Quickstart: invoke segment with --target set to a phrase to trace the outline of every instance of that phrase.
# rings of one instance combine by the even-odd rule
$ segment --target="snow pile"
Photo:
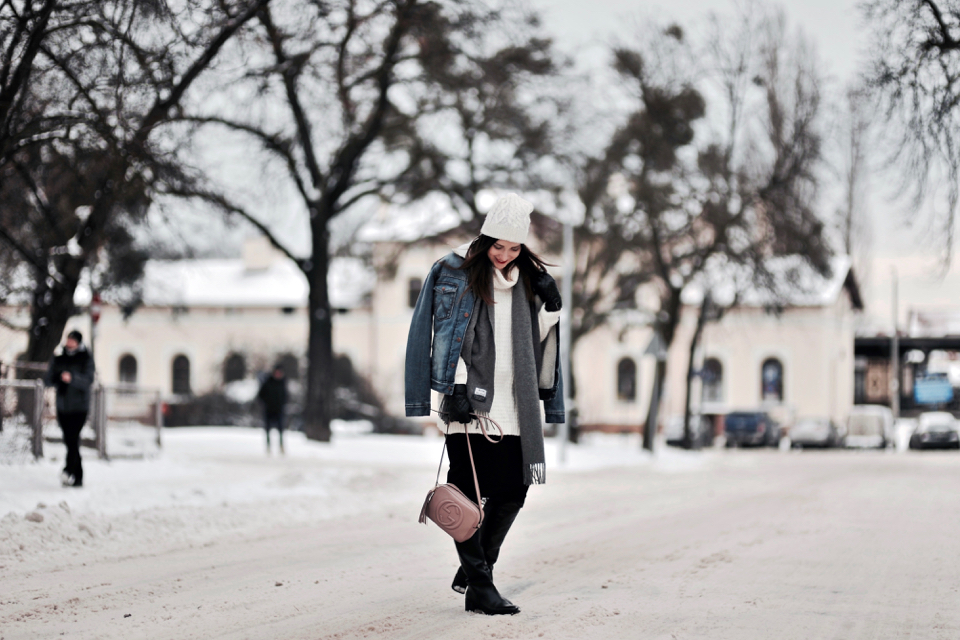
[[[78,490],[59,486],[63,445],[46,443],[44,461],[0,466],[0,531],[0,567],[13,563],[52,568],[81,550],[84,558],[94,561],[114,558],[119,554],[137,556],[208,544],[216,540],[363,514],[397,510],[415,519],[419,499],[432,484],[443,446],[441,438],[368,434],[369,424],[335,422],[332,443],[309,442],[302,433],[285,433],[285,456],[275,453],[267,455],[262,429],[223,427],[165,429],[162,435],[163,449],[149,448],[156,432],[145,428],[114,432],[114,451],[127,439],[127,450],[142,452],[127,459],[98,460],[92,451],[84,449],[85,487]],[[645,466],[668,473],[698,469],[711,454],[693,454],[663,447],[656,457],[641,453],[638,436],[585,435],[579,445],[567,445],[562,466],[557,441],[547,441],[548,474],[582,473],[616,466]]]
[[[24,418],[22,414],[18,414],[12,417],[8,417],[4,419],[2,430],[0,430],[0,464],[23,464],[32,458],[31,447],[31,441],[32,429],[30,425]]]

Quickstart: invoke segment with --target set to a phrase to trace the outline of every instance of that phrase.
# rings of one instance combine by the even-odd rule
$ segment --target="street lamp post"
[[[569,436],[569,425],[572,414],[571,400],[570,393],[571,370],[572,363],[571,354],[572,308],[572,282],[574,270],[573,224],[568,220],[563,223],[563,234],[561,295],[563,302],[560,329],[561,365],[564,400],[566,419],[560,427],[559,461],[562,465],[566,460],[566,449]]]
[[[895,266],[892,269],[892,310],[893,330],[891,344],[891,378],[890,382],[891,404],[892,415],[895,420],[899,418],[900,414],[900,374],[899,351],[898,318],[898,276]]]
[[[102,302],[99,292],[93,291],[89,308],[89,312],[91,325],[90,340],[90,351],[92,356],[95,356],[95,343],[98,332],[98,324],[101,316]]]

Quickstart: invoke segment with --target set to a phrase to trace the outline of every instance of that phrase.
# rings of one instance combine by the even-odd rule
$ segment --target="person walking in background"
[[[83,343],[81,333],[77,331],[70,331],[60,354],[56,354],[50,361],[45,379],[46,386],[56,388],[56,414],[66,448],[66,463],[61,475],[62,486],[83,487],[83,473],[80,449],[80,434],[86,420],[90,407],[91,389],[95,376],[95,363],[92,355]]]
[[[266,434],[266,446],[268,455],[271,449],[270,440],[270,430],[275,427],[278,432],[279,449],[280,453],[284,453],[283,435],[285,415],[285,409],[288,397],[284,368],[279,364],[274,367],[270,376],[264,381],[259,390],[257,397],[264,403],[264,426]]]
[[[526,246],[533,205],[513,193],[498,199],[484,220],[480,236],[435,263],[421,289],[409,330],[405,370],[406,416],[425,416],[431,411],[431,389],[444,394],[438,411],[447,424],[446,447],[450,463],[447,480],[484,508],[481,528],[468,541],[455,543],[460,563],[451,588],[465,595],[465,610],[492,615],[519,613],[519,607],[502,597],[493,582],[493,569],[506,536],[525,501],[529,485],[545,483],[542,399],[548,423],[562,423],[565,417],[561,387],[558,326],[562,299],[555,281],[546,271],[544,262]],[[502,427],[504,436],[493,444],[481,434],[482,424],[473,416],[488,416]],[[467,441],[468,436],[482,496],[476,496]]]

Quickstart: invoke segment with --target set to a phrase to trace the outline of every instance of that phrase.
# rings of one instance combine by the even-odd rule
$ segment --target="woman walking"
[[[545,482],[545,463],[542,425],[544,418],[539,405],[543,400],[546,422],[563,423],[564,413],[560,371],[558,328],[561,300],[555,280],[545,271],[544,262],[526,246],[533,204],[512,193],[497,200],[485,219],[479,237],[435,262],[423,285],[413,315],[407,344],[405,374],[406,416],[429,416],[431,389],[443,394],[439,411],[447,425],[446,443],[450,465],[447,480],[483,506],[484,516],[480,530],[466,542],[455,543],[460,565],[451,587],[465,596],[465,609],[490,615],[519,613],[519,608],[501,596],[493,583],[493,569],[506,536],[525,501],[529,485]],[[490,418],[503,428],[503,436],[497,444],[486,440],[477,416]],[[481,495],[476,494],[466,438],[470,438]]]

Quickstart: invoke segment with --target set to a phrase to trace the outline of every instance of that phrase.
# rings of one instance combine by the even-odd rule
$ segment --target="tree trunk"
[[[303,429],[307,437],[314,440],[329,442],[331,437],[330,422],[333,416],[334,384],[333,374],[332,321],[327,278],[329,266],[328,246],[329,242],[328,232],[325,227],[318,229],[319,222],[315,222],[313,237],[314,242],[310,265],[307,271],[309,286],[309,324],[307,385],[303,417],[304,421]]]
[[[671,287],[668,295],[661,306],[662,319],[658,322],[657,330],[662,341],[663,354],[662,359],[658,356],[649,406],[643,433],[643,448],[653,452],[660,403],[667,372],[667,361],[670,347],[675,336],[676,328],[679,322],[681,306],[680,294],[682,290]]]
[[[662,395],[663,383],[665,379],[667,369],[665,360],[658,360],[656,364],[650,402],[643,433],[643,448],[651,452],[655,449],[653,445],[656,432],[656,427],[659,416],[659,408]]]
[[[47,363],[61,340],[68,320],[75,313],[74,298],[83,265],[82,260],[73,258],[59,263],[61,282],[54,282],[52,287],[48,285],[49,280],[39,277],[33,293],[30,330],[27,348],[24,357],[29,362]],[[34,378],[41,376],[30,374],[17,377]]]
[[[705,295],[701,304],[695,331],[689,348],[686,381],[685,386],[685,402],[683,418],[683,438],[682,445],[684,449],[695,448],[690,425],[692,401],[691,393],[694,374],[695,358],[706,322],[709,304],[709,295]],[[699,447],[699,441],[696,446]]]

